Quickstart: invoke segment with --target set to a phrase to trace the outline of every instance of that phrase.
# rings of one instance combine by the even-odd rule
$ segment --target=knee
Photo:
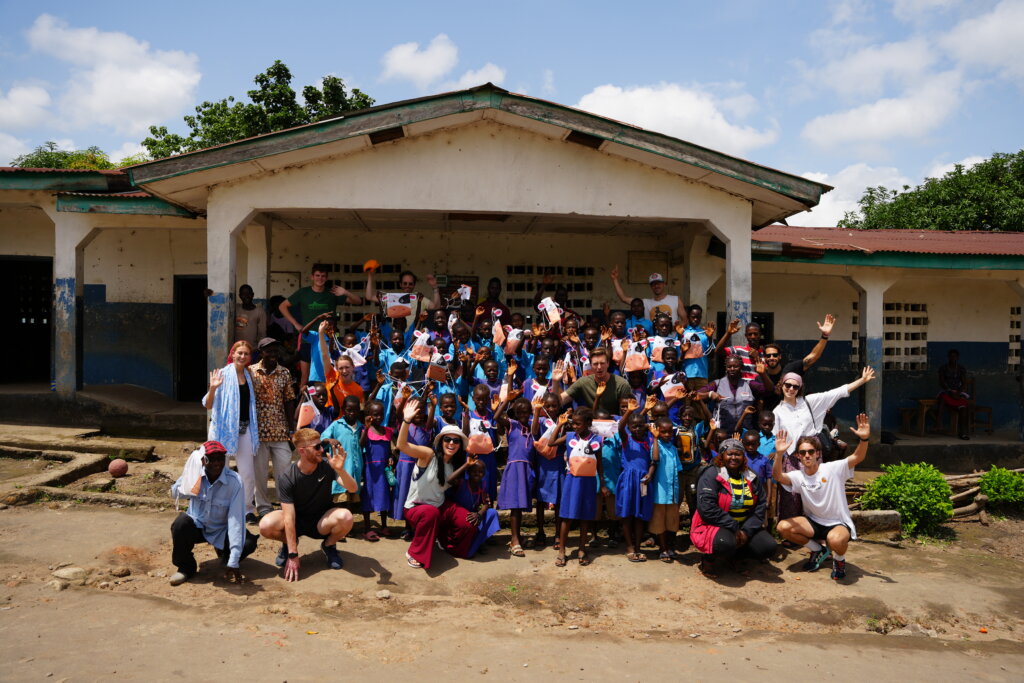
[[[734,554],[736,550],[736,541],[734,533],[721,527],[715,536],[713,544],[713,554],[717,556],[726,556]]]
[[[276,539],[280,536],[283,529],[283,512],[276,510],[269,513],[259,520],[259,532],[261,536],[272,539]]]
[[[354,521],[352,514],[348,509],[342,508],[336,508],[332,514],[332,527],[335,532],[346,532],[352,528]]]
[[[827,536],[827,540],[829,547],[840,554],[844,554],[850,539],[850,533],[846,528],[841,526],[831,529]]]

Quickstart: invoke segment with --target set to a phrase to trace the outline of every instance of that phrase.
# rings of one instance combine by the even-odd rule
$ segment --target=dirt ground
[[[505,549],[506,529],[480,558],[459,561],[438,550],[429,572],[409,568],[404,561],[405,542],[395,539],[371,543],[355,538],[338,545],[346,565],[339,571],[328,570],[313,540],[301,539],[301,581],[286,584],[273,563],[277,544],[261,542],[255,554],[241,563],[247,581],[240,586],[223,581],[221,568],[209,545],[196,548],[201,572],[186,585],[171,587],[169,527],[176,514],[171,499],[164,510],[116,508],[52,501],[0,510],[0,653],[4,680],[192,679],[316,680],[335,675],[409,676],[425,681],[482,675],[502,681],[548,678],[583,680],[722,680],[753,674],[766,681],[811,676],[835,679],[1024,681],[1024,543],[1024,520],[998,519],[986,528],[974,520],[948,525],[947,540],[893,542],[886,536],[862,538],[848,552],[848,577],[841,585],[829,579],[827,568],[813,575],[800,571],[806,552],[787,552],[777,563],[746,565],[749,576],[726,572],[715,582],[699,575],[693,550],[674,563],[629,563],[620,550],[591,550],[593,565],[555,568],[553,549],[527,550],[527,558],[512,558]],[[118,481],[118,492],[164,496],[187,454],[187,443],[158,442],[159,462],[131,465],[131,477]],[[53,571],[84,569],[85,580],[60,581]]]

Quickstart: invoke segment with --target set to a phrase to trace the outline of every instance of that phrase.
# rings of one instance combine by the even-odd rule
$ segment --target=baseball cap
[[[665,279],[661,273],[653,272],[655,273],[651,273],[648,279],[649,284],[657,282],[665,282]]]
[[[226,448],[219,441],[211,440],[203,444],[204,453],[208,456],[214,453],[227,453]]]
[[[277,340],[271,337],[265,337],[258,342],[257,346],[257,350],[261,350],[273,344],[279,343]]]

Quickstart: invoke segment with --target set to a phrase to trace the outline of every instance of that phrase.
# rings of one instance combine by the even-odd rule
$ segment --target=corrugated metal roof
[[[800,247],[820,248],[826,250],[851,251],[865,253],[888,252],[939,254],[1014,255],[1024,256],[1024,233],[1012,232],[893,230],[856,230],[841,228],[821,228],[772,225],[752,233],[752,240],[763,242],[781,242]]]
[[[136,191],[113,193],[91,192],[82,192],[66,191],[57,193],[61,196],[69,196],[94,197],[108,199],[149,198],[154,196],[142,191]]]
[[[0,166],[0,172],[8,173],[13,172],[48,173],[97,173],[105,175],[125,175],[124,171],[117,169],[93,170],[95,169],[66,169],[44,168],[10,167],[11,166],[4,167]]]

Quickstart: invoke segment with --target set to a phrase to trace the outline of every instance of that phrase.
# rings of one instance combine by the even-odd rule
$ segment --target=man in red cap
[[[209,542],[227,566],[225,578],[239,583],[243,580],[239,567],[240,560],[254,552],[259,537],[245,530],[245,508],[243,484],[240,477],[235,471],[226,468],[226,449],[219,441],[208,441],[191,455],[182,474],[170,489],[173,498],[189,497],[188,507],[172,524],[172,561],[178,570],[170,579],[171,585],[177,586],[189,580],[198,571],[193,549],[197,543]]]

